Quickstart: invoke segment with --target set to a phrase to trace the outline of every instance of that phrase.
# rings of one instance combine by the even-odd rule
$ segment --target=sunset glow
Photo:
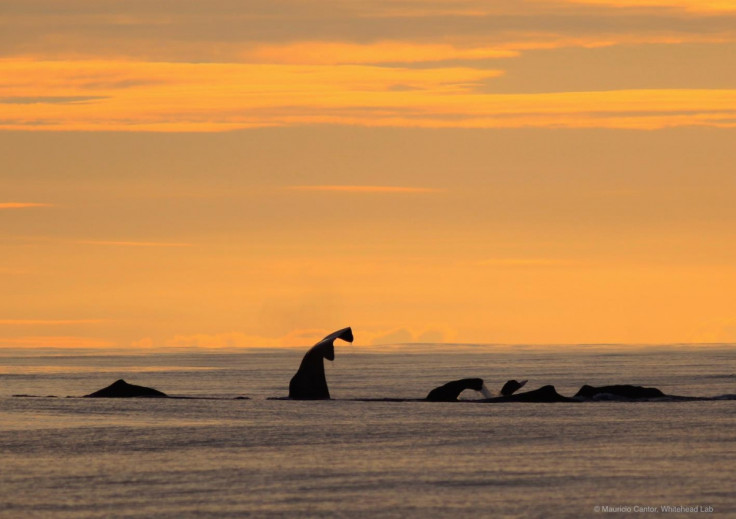
[[[135,349],[277,347],[310,344],[335,328],[352,325],[358,344],[437,343],[692,343],[736,341],[736,146],[736,1],[657,0],[393,1],[327,3],[320,0],[285,0],[277,4],[228,0],[144,3],[82,0],[62,6],[50,0],[2,1],[0,59],[0,186],[0,278],[5,296],[0,304],[0,347],[113,348]]]
[[[18,202],[2,202],[0,205],[0,210],[5,209],[22,209],[26,208],[47,207],[51,207],[51,204],[38,203]]]
[[[492,90],[492,78],[502,75],[501,71],[463,67],[419,69],[350,65],[193,64],[140,62],[66,61],[37,62],[33,61],[0,61],[0,88],[3,92],[4,116],[0,128],[13,130],[156,131],[222,131],[247,128],[312,124],[337,124],[439,128],[494,128],[541,127],[657,129],[666,127],[698,125],[720,127],[736,127],[736,89],[631,89],[606,91],[499,94],[482,92],[483,85]]]

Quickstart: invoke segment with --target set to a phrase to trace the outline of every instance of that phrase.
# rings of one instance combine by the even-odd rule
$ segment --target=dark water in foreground
[[[693,349],[664,347],[645,350],[515,350],[484,348],[447,353],[361,353],[348,346],[337,348],[337,360],[326,369],[334,401],[317,402],[266,400],[287,393],[288,381],[301,360],[301,351],[269,351],[234,353],[188,353],[142,356],[68,356],[24,357],[0,351],[0,517],[120,518],[172,517],[618,517],[643,514],[693,518],[693,513],[736,517],[736,401],[542,404],[497,404],[351,401],[340,399],[393,397],[422,398],[433,387],[455,378],[477,376],[497,390],[507,378],[529,378],[530,389],[552,382],[562,394],[573,395],[581,384],[633,383],[651,385],[673,394],[708,396],[736,393],[736,348]],[[160,389],[170,394],[223,398],[215,400],[97,400],[69,398],[11,398],[11,394],[83,395],[119,379]],[[664,506],[696,507],[697,512],[668,513]],[[251,396],[251,400],[232,400],[239,395]],[[623,506],[623,513],[605,512]]]

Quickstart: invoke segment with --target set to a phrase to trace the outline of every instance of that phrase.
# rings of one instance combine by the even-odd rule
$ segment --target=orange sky
[[[736,341],[736,145],[736,1],[639,0],[438,0],[326,2],[322,0],[111,1],[0,0],[0,274],[0,347],[207,348],[311,344],[333,329],[353,325],[358,345],[415,342],[498,343],[664,343]]]

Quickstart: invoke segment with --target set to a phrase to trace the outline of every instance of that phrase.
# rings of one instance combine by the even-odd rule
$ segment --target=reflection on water
[[[590,517],[599,505],[708,505],[723,516],[736,511],[732,485],[736,451],[733,435],[736,401],[544,404],[495,404],[331,401],[305,402],[266,399],[285,395],[303,351],[181,354],[173,355],[0,359],[0,517],[104,518],[109,517],[504,517]],[[490,349],[482,352],[368,353],[337,347],[335,363],[326,363],[327,379],[334,398],[424,397],[430,389],[455,378],[483,377],[489,391],[498,391],[508,379],[529,379],[526,389],[553,383],[562,394],[573,394],[583,384],[629,383],[656,386],[668,393],[704,396],[736,392],[736,355],[730,349],[626,351],[516,351]],[[11,398],[14,393],[82,395],[110,384],[118,377],[176,395],[215,396],[226,400]],[[251,396],[252,400],[232,400],[237,395]]]
[[[17,364],[13,365],[0,365],[0,375],[31,375],[42,374],[57,375],[81,373],[116,373],[121,371],[121,367],[85,365],[87,366],[73,365],[30,365]],[[205,371],[218,369],[211,367],[162,366],[129,365],[124,367],[125,371],[131,373],[161,373],[181,371],[189,372],[194,371]]]

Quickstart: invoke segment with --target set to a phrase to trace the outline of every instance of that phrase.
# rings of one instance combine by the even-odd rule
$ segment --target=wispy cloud
[[[185,335],[177,335],[163,342],[166,347],[201,348],[208,349],[237,348],[261,348],[302,347],[314,344],[333,331],[326,329],[295,329],[284,335],[278,337],[246,334],[242,332],[228,332],[209,334],[204,333]],[[154,343],[149,337],[133,342],[133,346],[149,347]]]
[[[272,2],[256,1],[249,2],[192,0],[180,9],[171,9],[169,2],[105,2],[104,14],[99,8],[100,0],[75,0],[75,7],[59,11],[54,0],[36,0],[22,3],[3,0],[9,7],[3,10],[5,25],[22,29],[5,31],[1,56],[19,55],[50,58],[63,64],[64,59],[85,57],[141,59],[159,62],[262,62],[303,63],[305,57],[316,63],[382,63],[387,50],[395,54],[395,63],[452,59],[472,59],[498,49],[498,42],[547,36],[576,38],[610,31],[618,35],[707,34],[727,33],[733,35],[733,20],[719,18],[732,15],[736,7],[732,0],[495,0],[378,0],[371,2],[325,2],[321,0],[280,0],[275,10]],[[120,83],[135,86],[148,79],[132,77]],[[85,81],[96,82],[96,76],[87,76]],[[78,93],[60,94],[73,97]]]
[[[195,245],[191,243],[181,242],[167,242],[149,241],[127,240],[87,240],[71,239],[43,236],[12,236],[7,239],[23,242],[34,242],[47,243],[57,245],[71,244],[82,245],[104,246],[117,247],[171,247],[175,248],[182,247],[194,247]]]
[[[391,63],[412,63],[457,60],[478,60],[517,57],[519,52],[506,48],[482,47],[463,47],[446,44],[431,44],[402,41],[383,41],[367,44],[344,42],[305,41],[279,45],[262,45],[248,52],[243,57],[249,61],[259,61],[271,63],[306,64],[321,65]]]
[[[550,258],[492,258],[481,260],[474,263],[474,265],[482,267],[511,268],[555,268],[574,267],[581,266],[581,262],[570,260]]]
[[[21,96],[17,96],[13,97],[0,97],[0,104],[38,104],[42,103],[47,104],[68,104],[88,102],[103,99],[99,96],[58,96],[54,97],[50,96],[37,96],[33,97]]]
[[[239,332],[222,332],[224,333],[179,335],[165,341],[166,347],[197,348],[211,349],[236,348],[277,347],[281,345],[279,339],[254,336]],[[147,339],[143,339],[140,341],[135,341],[133,345],[140,347],[151,347],[153,343]]]
[[[297,191],[328,192],[357,193],[375,193],[398,194],[427,193],[436,193],[443,192],[443,189],[418,187],[394,186],[366,186],[344,185],[316,185],[312,186],[290,186],[286,189]]]
[[[109,320],[103,319],[0,319],[0,325],[35,326],[79,325],[96,324],[100,324],[110,322]]]
[[[407,328],[368,332],[364,333],[362,339],[374,346],[388,346],[403,345],[413,343],[444,343],[452,340],[456,334],[454,330],[444,327],[435,327],[426,329],[418,330]]]
[[[222,131],[244,128],[320,124],[358,125],[376,127],[471,128],[547,127],[653,129],[678,126],[734,127],[733,113],[736,108],[736,89],[626,89],[545,93],[499,94],[488,91],[499,71],[466,67],[413,68],[352,65],[218,64],[73,61],[64,63],[0,60],[0,88],[32,95],[78,92],[109,97],[94,104],[32,105],[7,105],[0,128],[34,130]],[[113,80],[147,75],[161,81],[122,90],[88,86],[82,78],[97,77]]]
[[[20,202],[0,202],[0,210],[5,209],[21,209],[25,208],[48,207],[54,207],[54,204],[42,203]]]
[[[115,346],[115,343],[101,338],[76,336],[22,336],[24,337],[4,338],[0,337],[0,347],[33,348],[107,348]]]
[[[583,4],[627,8],[636,8],[643,9],[655,7],[658,8],[676,8],[699,13],[707,13],[730,12],[736,11],[736,3],[731,0],[547,0],[548,2],[561,3]]]
[[[657,129],[678,126],[735,127],[736,94],[732,74],[724,71],[722,54],[730,52],[736,37],[733,20],[736,4],[730,0],[536,0],[527,2],[474,0],[425,0],[345,2],[328,6],[320,0],[283,0],[275,12],[269,2],[193,1],[180,12],[172,12],[167,3],[107,2],[104,15],[93,0],[80,0],[76,8],[59,13],[52,0],[39,0],[31,7],[12,7],[7,24],[24,28],[10,33],[0,54],[0,103],[4,103],[0,129],[36,131],[116,131],[213,132],[247,128],[330,124],[381,127],[463,128],[512,128],[535,127]],[[665,66],[645,53],[640,67],[631,66],[631,55],[600,54],[611,77],[590,80],[597,75],[582,64],[569,68],[571,58],[557,48],[646,47],[676,47],[704,41],[699,68]],[[669,72],[649,81],[636,71],[650,63]],[[679,62],[675,53],[667,61]]]
[[[314,344],[334,330],[322,329],[296,329],[280,337],[268,337],[237,332],[230,332],[207,334],[178,335],[163,342],[164,347],[214,349],[243,348],[289,348],[296,347],[300,348]],[[339,346],[349,347],[354,346],[378,345],[382,346],[411,343],[440,343],[452,340],[456,334],[454,330],[442,327],[435,327],[418,330],[405,328],[385,330],[362,330],[352,345],[346,343],[338,342]],[[131,346],[143,348],[154,348],[154,341],[148,337],[138,341],[134,341]]]
[[[125,241],[108,241],[86,240],[81,240],[73,242],[77,244],[88,245],[110,246],[125,247],[191,247],[194,245],[190,243],[158,242]]]

